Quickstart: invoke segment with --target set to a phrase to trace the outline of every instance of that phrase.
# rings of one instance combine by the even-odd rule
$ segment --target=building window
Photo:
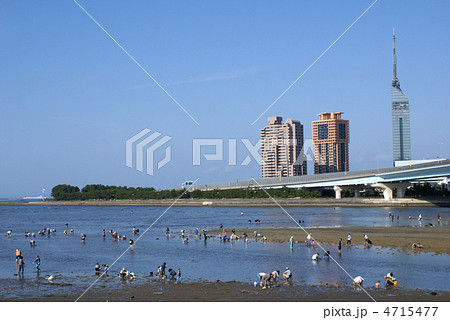
[[[403,118],[399,118],[399,131],[400,149],[400,160],[405,160],[404,156],[404,152],[403,131]]]
[[[336,145],[334,142],[333,147],[333,172],[337,172],[337,160],[336,156],[337,158],[336,151]]]
[[[318,127],[318,139],[321,140],[328,139],[328,124],[319,124]]]
[[[346,131],[346,124],[342,123],[341,123],[339,125],[339,139],[345,139],[347,138]]]
[[[339,171],[346,171],[346,152],[345,143],[341,143],[341,149],[340,162],[341,170]]]

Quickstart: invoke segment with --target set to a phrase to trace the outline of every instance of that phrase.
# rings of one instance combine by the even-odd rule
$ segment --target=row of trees
[[[435,197],[450,196],[450,191],[444,188],[440,187],[436,187],[427,182],[423,183],[419,183],[413,185],[405,191],[405,196],[410,197]]]
[[[56,185],[52,190],[52,197],[56,200],[119,200],[138,199],[142,200],[155,199],[175,199],[181,196],[183,198],[206,199],[225,199],[239,198],[243,199],[260,198],[267,198],[269,197],[265,190],[248,188],[244,189],[215,190],[205,191],[195,190],[187,192],[183,194],[184,190],[157,190],[153,188],[110,186],[106,186],[98,184],[87,185],[80,190],[77,186],[65,185]],[[328,189],[309,189],[304,188],[300,189],[288,188],[285,186],[278,189],[271,189],[267,191],[272,196],[276,198],[311,198],[334,197],[334,190]],[[422,184],[415,184],[406,191],[406,196],[413,197],[425,197],[450,196],[450,191],[443,189],[437,189],[428,183]],[[381,193],[372,189],[368,189],[360,195],[363,197],[382,197]],[[342,193],[342,197],[352,197],[354,194],[352,190],[347,190]]]
[[[56,200],[104,200],[127,199],[166,199],[177,198],[182,194],[183,190],[157,190],[153,188],[144,188],[138,187],[138,188],[115,186],[108,186],[97,184],[91,185],[87,185],[80,190],[77,186],[65,185],[56,185],[52,190],[52,197]]]
[[[183,194],[184,190],[157,190],[153,188],[106,186],[98,184],[92,185],[87,185],[80,190],[77,186],[65,185],[56,185],[52,190],[52,197],[56,200],[112,200],[139,199],[143,200],[154,199],[174,199],[182,196],[182,198],[209,199],[238,198],[246,199],[257,198],[269,198],[268,194],[263,189],[241,189],[219,190],[203,191],[197,190],[189,191]],[[296,189],[284,187],[279,189],[272,189],[268,192],[274,197],[279,198],[295,198],[297,197],[306,198],[330,197],[334,196],[334,191],[330,190],[306,189]]]

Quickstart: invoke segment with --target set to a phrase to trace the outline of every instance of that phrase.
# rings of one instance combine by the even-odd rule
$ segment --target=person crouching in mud
[[[169,271],[170,281],[175,281],[176,279],[177,272],[174,270],[170,268],[168,271]]]
[[[124,268],[123,267],[119,273],[119,278],[124,279],[126,277],[127,273],[126,269]]]
[[[268,286],[270,289],[270,281],[272,278],[272,274],[260,273],[259,272],[259,276],[262,283],[260,284],[262,287],[262,289],[266,289]]]
[[[391,287],[396,286],[396,278],[394,277],[392,272],[390,273],[389,273],[384,277],[385,281],[385,287],[388,288],[386,287]]]
[[[283,278],[286,284],[289,281],[291,281],[292,275],[292,273],[290,269],[288,268],[290,267],[286,267],[286,271],[283,272]]]
[[[271,272],[271,281],[275,286],[277,285],[277,281],[280,277],[280,271],[278,270]]]
[[[353,280],[353,286],[362,286],[363,282],[364,282],[364,278],[360,277],[362,276],[358,276],[354,279]]]

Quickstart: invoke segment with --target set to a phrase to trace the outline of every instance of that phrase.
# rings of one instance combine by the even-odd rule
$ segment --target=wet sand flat
[[[287,243],[292,235],[295,243],[303,243],[306,239],[307,234],[304,231],[311,233],[312,238],[321,244],[337,245],[340,238],[342,238],[342,245],[345,246],[348,233],[352,234],[352,244],[364,245],[364,234],[367,234],[374,246],[388,247],[393,248],[401,248],[407,250],[411,250],[411,244],[419,242],[423,244],[423,249],[417,249],[414,251],[434,252],[437,254],[450,254],[450,226],[426,227],[363,227],[359,226],[349,227],[325,228],[305,228],[303,231],[300,227],[288,228],[259,228],[256,224],[252,227],[246,228],[239,228],[235,230],[236,234],[241,236],[244,231],[250,238],[254,238],[254,231],[263,236],[267,237],[267,242],[282,243]],[[218,228],[210,232],[212,234],[218,234],[221,232]],[[231,229],[226,229],[227,234],[231,235]]]
[[[133,301],[145,301],[154,302],[161,301],[184,302],[255,302],[276,301],[280,302],[311,301],[358,301],[362,302],[373,301],[362,290],[351,287],[339,287],[292,285],[281,285],[264,290],[259,287],[254,287],[247,283],[233,282],[162,283],[155,281],[150,281],[145,284],[122,284],[118,283],[104,286],[97,286],[88,291],[79,301],[91,301],[95,302],[116,301],[128,302]],[[394,289],[387,290],[383,289],[366,288],[370,295],[377,301],[418,301],[423,302],[450,301],[450,293],[418,290]],[[57,295],[47,295],[33,299],[27,298],[8,301],[75,301],[85,288],[79,288],[74,292]]]

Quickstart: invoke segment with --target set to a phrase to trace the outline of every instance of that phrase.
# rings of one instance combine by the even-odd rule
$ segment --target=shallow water
[[[0,207],[0,234],[5,235],[7,230],[12,229],[14,234],[10,240],[5,236],[0,237],[0,272],[1,294],[5,297],[34,297],[47,294],[62,294],[71,290],[70,284],[89,284],[94,281],[93,268],[96,262],[111,264],[129,247],[128,240],[112,241],[108,233],[109,228],[136,240],[138,238],[130,233],[134,225],[141,230],[141,236],[133,251],[128,250],[110,270],[111,277],[98,283],[119,281],[114,275],[123,267],[136,273],[139,282],[152,271],[156,273],[157,266],[166,261],[169,268],[181,268],[184,281],[215,280],[252,282],[258,280],[257,273],[262,272],[283,271],[287,265],[292,269],[295,283],[312,285],[341,283],[348,285],[352,280],[334,261],[311,262],[311,255],[316,251],[322,253],[320,247],[315,249],[298,243],[291,252],[288,244],[264,243],[252,241],[246,243],[242,241],[222,243],[216,238],[211,238],[206,242],[192,239],[187,245],[182,242],[178,234],[181,229],[207,228],[211,230],[222,223],[225,228],[249,227],[248,220],[261,219],[258,227],[283,226],[295,226],[294,222],[278,208],[231,208],[223,207],[201,208],[171,208],[144,236],[143,231],[163,213],[165,208],[159,207]],[[390,271],[399,279],[399,285],[405,288],[450,291],[450,256],[427,253],[410,254],[400,251],[375,247],[368,249],[360,247],[344,248],[339,257],[334,246],[323,246],[352,277],[359,275],[364,277],[366,286],[371,286]],[[295,220],[301,219],[305,221],[302,225],[320,227],[369,225],[384,226],[410,225],[419,226],[417,219],[407,220],[408,216],[416,217],[420,213],[425,217],[450,217],[450,210],[445,208],[404,208],[400,210],[391,208],[286,208]],[[25,258],[26,266],[24,279],[15,276],[15,248],[20,248]],[[23,235],[25,231],[36,232],[44,227],[56,228],[57,233],[50,236],[35,235],[36,247],[30,248],[29,239]],[[41,259],[41,277],[37,279],[33,261],[37,254]],[[74,235],[62,235],[66,223],[75,230]],[[388,211],[402,217],[399,222],[388,220]],[[44,278],[45,274],[55,276],[54,283],[50,285]],[[172,235],[166,239],[165,232],[166,226],[171,229]],[[85,243],[81,243],[80,232],[87,235]],[[102,236],[102,229],[108,230],[106,240]]]

